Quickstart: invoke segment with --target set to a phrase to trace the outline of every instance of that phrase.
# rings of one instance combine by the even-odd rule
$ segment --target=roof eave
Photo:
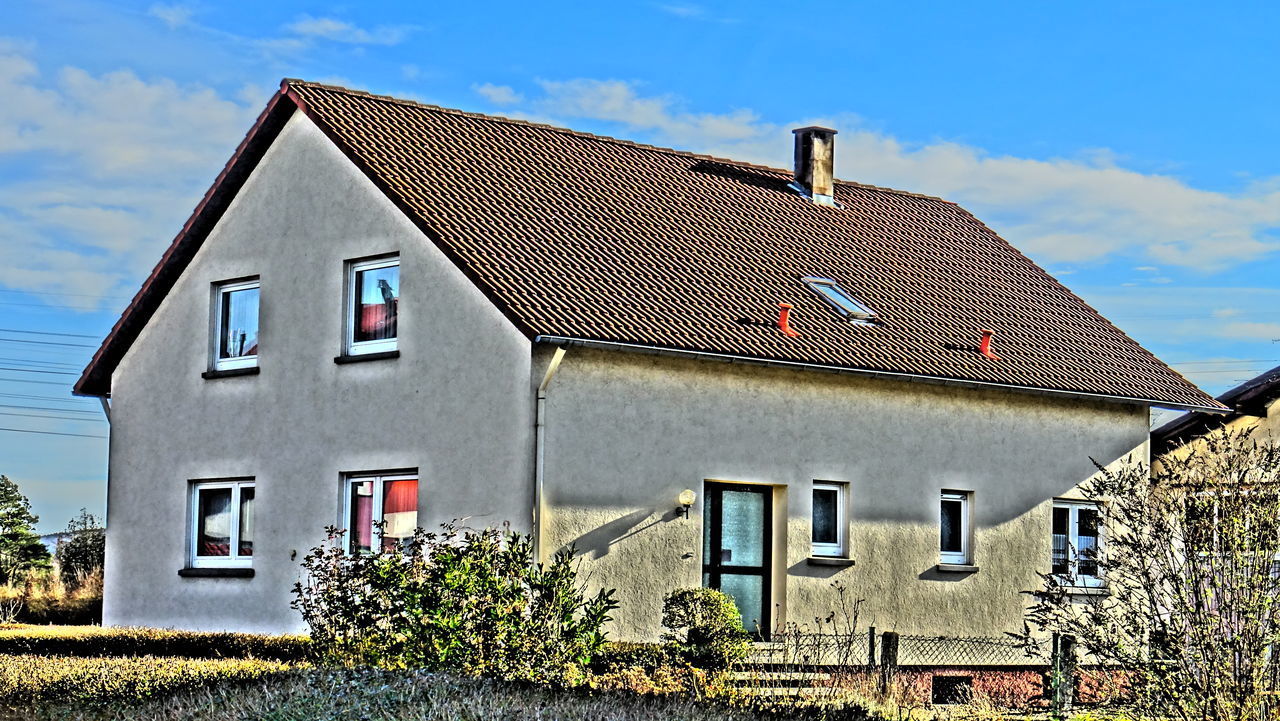
[[[779,360],[749,356],[699,351],[669,347],[550,335],[539,335],[533,338],[535,343],[577,346],[649,354],[696,358],[726,362],[799,369],[882,378],[913,382],[974,388],[1012,390],[1016,392],[1096,400],[1134,405],[1221,414],[1230,413],[1230,409],[1222,405],[1215,406],[1180,403],[1163,400],[1074,391],[936,376]]]
[[[187,265],[183,260],[188,253],[194,254],[234,198],[296,108],[292,99],[288,99],[287,83],[282,83],[281,90],[274,95],[133,298],[100,346],[73,387],[72,394],[78,396],[109,397],[111,392],[111,374]]]

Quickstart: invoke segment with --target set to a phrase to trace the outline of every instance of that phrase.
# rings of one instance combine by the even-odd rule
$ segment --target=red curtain
[[[414,480],[399,480],[387,482],[384,488],[384,495],[383,510],[384,514],[417,511],[418,481]]]

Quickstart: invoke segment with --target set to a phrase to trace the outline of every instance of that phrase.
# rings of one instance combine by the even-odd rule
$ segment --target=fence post
[[[1052,651],[1050,675],[1051,717],[1058,720],[1065,719],[1073,706],[1076,675],[1076,640],[1074,636],[1055,632],[1052,638]]]
[[[898,647],[899,635],[895,632],[884,632],[881,637],[880,660],[880,693],[888,693],[896,669],[898,658]]]
[[[870,626],[868,632],[868,649],[867,664],[868,668],[874,668],[876,664],[876,627]]]

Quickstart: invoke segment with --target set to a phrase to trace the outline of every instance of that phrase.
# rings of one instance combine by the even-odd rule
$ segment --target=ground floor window
[[[811,515],[812,531],[811,552],[813,556],[834,557],[844,557],[847,553],[847,544],[846,489],[845,484],[815,481],[812,490],[812,511]]]
[[[415,473],[391,475],[350,475],[345,482],[345,522],[348,533],[347,538],[348,550],[352,552],[370,552],[379,537],[384,549],[391,550],[407,541],[418,526],[418,480]]]
[[[970,508],[970,493],[955,491],[943,491],[941,495],[940,512],[940,563],[965,565],[971,563],[969,518]]]
[[[1101,552],[1100,515],[1096,505],[1088,502],[1055,501],[1052,512],[1052,573],[1062,577],[1072,585],[1089,587],[1102,585],[1101,573],[1098,559]]]
[[[251,565],[253,553],[255,484],[251,479],[237,480],[197,481],[191,484],[191,565],[195,567],[246,567]]]

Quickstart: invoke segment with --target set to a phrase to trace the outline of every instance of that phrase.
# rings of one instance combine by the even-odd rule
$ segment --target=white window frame
[[[373,532],[372,525],[382,518],[385,487],[385,482],[401,480],[415,480],[419,482],[419,490],[421,490],[421,480],[416,472],[410,473],[398,472],[389,474],[369,473],[346,474],[342,484],[342,518],[338,527],[346,529],[344,549],[347,553],[351,553],[351,543],[354,529],[348,527],[352,516],[351,497],[351,489],[355,484],[371,481],[373,486],[373,503],[371,516],[371,539],[375,543],[381,539]],[[420,512],[420,508],[415,505],[415,513]]]
[[[260,327],[261,304],[260,279],[255,278],[251,280],[227,282],[216,284],[215,288],[213,308],[213,333],[211,349],[212,369],[216,371],[258,367],[258,354],[225,358],[220,357],[223,329],[224,308],[230,293],[250,289],[259,289],[259,316],[258,320],[259,348],[261,344]]]
[[[811,555],[817,557],[833,557],[838,558],[847,557],[848,547],[847,484],[843,483],[823,481],[814,481],[812,485],[811,500],[813,491],[824,490],[835,491],[837,500],[836,512],[837,540],[835,544],[811,542]],[[813,510],[811,505],[811,532],[813,521]]]
[[[1078,527],[1080,509],[1090,509],[1099,513],[1099,521],[1097,543],[1097,551],[1099,555],[1103,552],[1105,540],[1101,520],[1101,509],[1097,503],[1065,499],[1056,499],[1053,503],[1053,509],[1063,508],[1069,510],[1067,530],[1068,555],[1068,574],[1064,577],[1070,586],[1085,588],[1095,588],[1105,586],[1105,581],[1101,575],[1095,576],[1079,573],[1079,536]],[[1099,564],[1100,574],[1102,569]],[[1096,562],[1101,563],[1100,559]]]
[[[358,272],[389,267],[400,267],[400,257],[396,255],[372,260],[350,261],[346,264],[346,294],[344,351],[344,355],[361,355],[394,351],[398,349],[399,322],[397,322],[397,337],[391,338],[357,342],[354,338],[357,320],[355,311],[359,306],[358,300],[355,296],[357,284],[356,277]]]
[[[253,555],[244,556],[239,554],[240,541],[241,489],[257,487],[254,479],[240,480],[192,481],[189,485],[189,499],[188,562],[192,568],[240,568],[252,566]],[[200,491],[221,489],[228,488],[232,489],[230,531],[230,556],[198,556],[199,542],[199,520],[200,516],[199,501]],[[257,499],[255,490],[255,506]]]
[[[957,501],[961,502],[960,520],[961,526],[960,530],[961,550],[957,552],[941,551],[941,540],[939,540],[939,551],[940,563],[958,565],[969,565],[972,559],[971,552],[971,534],[970,527],[971,493],[964,491],[955,491],[945,490],[941,492],[938,509],[939,515],[939,530],[941,526],[942,520],[941,501]]]
[[[863,303],[855,298],[834,280],[830,278],[817,276],[806,276],[801,278],[802,282],[825,302],[846,318],[856,321],[870,321],[876,316],[875,312]],[[822,291],[819,286],[827,287],[842,298],[849,306],[841,304]]]

